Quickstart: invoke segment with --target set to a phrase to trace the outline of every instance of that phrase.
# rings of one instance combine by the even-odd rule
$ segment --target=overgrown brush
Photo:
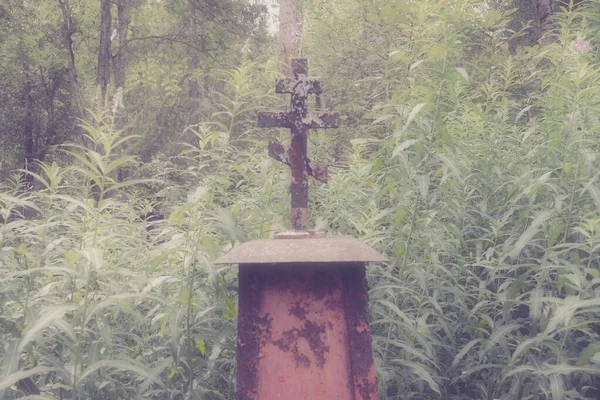
[[[597,178],[599,77],[597,1],[575,7],[567,2],[540,46],[510,50],[506,16],[475,1],[381,2],[354,33],[348,33],[348,42],[375,34],[371,29],[396,26],[403,34],[367,47],[382,57],[354,57],[362,66],[355,71],[372,71],[370,77],[356,82],[372,100],[366,110],[347,109],[363,117],[354,132],[361,132],[362,138],[349,138],[353,150],[347,166],[321,194],[320,203],[335,206],[323,208],[335,228],[360,236],[395,257],[391,265],[371,268],[371,309],[381,397],[391,399],[568,399],[600,397],[600,327],[599,203]],[[325,37],[336,35],[329,28],[354,10],[330,9],[328,22],[321,29]],[[341,40],[341,52],[366,53],[365,47],[352,47]],[[353,188],[344,196],[337,191],[345,186]]]
[[[267,236],[280,225],[278,212],[285,185],[276,178],[280,169],[269,167],[264,144],[250,141],[246,127],[261,93],[250,78],[254,65],[246,64],[240,68],[224,72],[223,104],[211,120],[191,129],[180,156],[170,163],[158,162],[150,165],[152,179],[118,179],[118,170],[128,168],[126,175],[136,176],[134,157],[123,155],[122,146],[135,138],[112,128],[110,116],[92,115],[91,122],[84,122],[85,145],[67,145],[63,150],[74,159],[76,165],[65,168],[40,163],[41,174],[21,171],[34,179],[35,192],[20,174],[3,186],[0,196],[1,236],[0,268],[2,272],[0,334],[3,341],[1,398],[15,398],[27,395],[46,398],[101,399],[148,398],[230,398],[233,391],[235,317],[235,275],[228,268],[218,269],[211,263],[223,250],[250,237]]]
[[[509,45],[508,11],[476,1],[433,0],[409,1],[378,0],[360,5],[361,23],[343,25],[356,10],[314,1],[321,17],[308,28],[323,46],[337,49],[334,57],[307,43],[316,67],[326,74],[328,105],[346,112],[346,128],[312,136],[314,158],[333,166],[329,184],[312,186],[313,224],[332,233],[353,234],[391,257],[392,263],[370,267],[370,301],[380,398],[385,399],[592,399],[600,398],[600,192],[597,173],[599,120],[598,2],[590,1],[577,8],[567,3],[543,43],[514,51]],[[0,198],[1,337],[3,341],[2,396],[10,399],[38,390],[48,398],[234,398],[235,272],[228,268],[218,269],[210,262],[228,247],[251,238],[265,237],[285,227],[288,178],[284,168],[269,160],[262,135],[252,128],[257,104],[271,103],[271,97],[259,88],[256,67],[245,65],[226,74],[221,111],[192,129],[184,151],[164,170],[145,172],[156,180],[115,181],[114,169],[132,160],[115,151],[127,139],[100,118],[85,126],[90,146],[67,148],[79,166],[40,165],[43,173],[34,177],[41,190],[27,191],[18,178],[4,184]],[[158,199],[142,198],[140,185],[163,190],[165,220],[150,225],[143,217]],[[19,218],[20,213],[35,209],[36,219]]]

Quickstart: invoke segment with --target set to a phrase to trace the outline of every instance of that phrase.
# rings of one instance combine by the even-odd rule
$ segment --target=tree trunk
[[[70,82],[69,83],[69,91],[75,104],[77,117],[82,118],[84,117],[84,110],[83,101],[80,95],[78,81],[78,77],[76,68],[75,55],[72,35],[75,33],[75,27],[73,22],[72,11],[68,0],[57,0],[61,9],[63,18],[62,32],[64,47],[68,57],[69,62],[67,68]]]
[[[553,12],[553,8],[554,8],[552,0],[537,0],[537,4],[536,6],[538,18],[540,22],[546,20],[549,15]]]
[[[290,75],[290,63],[292,58],[297,58],[301,56],[302,42],[303,18],[303,6],[304,0],[280,0],[279,15],[278,53],[279,71],[286,76]]]
[[[198,54],[194,54],[190,63],[190,89],[189,91],[192,102],[197,103],[197,101],[200,96],[200,85],[195,75],[196,71],[200,65],[200,57],[198,57]],[[189,26],[192,38],[196,38],[200,36],[199,34],[198,19],[198,12],[194,0],[188,0],[188,5],[190,13]],[[194,106],[195,109],[196,104]]]
[[[49,81],[45,77],[44,70],[40,66],[39,73],[40,88],[44,91],[45,96],[38,96],[40,115],[38,119],[38,130],[39,134],[35,139],[35,159],[39,161],[43,161],[48,148],[56,139],[56,125],[55,100],[56,94],[64,80],[62,73],[49,73]]]
[[[111,7],[111,0],[100,0],[101,11],[100,24],[100,37],[99,41],[97,71],[96,83],[99,89],[99,94],[100,96],[99,103],[102,107],[106,107],[107,97],[107,90],[110,79],[110,70],[111,54],[110,50],[111,44],[111,28],[112,24]]]
[[[539,37],[541,38],[547,32],[551,29],[552,21],[551,16],[558,11],[561,6],[569,7],[570,3],[569,0],[535,0],[536,19]],[[577,8],[583,2],[580,0],[573,0],[573,9]]]
[[[554,4],[553,0],[536,0],[536,11],[537,17],[538,27],[540,31],[540,37],[547,30],[549,23],[549,17],[554,10]]]
[[[33,92],[33,84],[30,77],[28,76],[23,88],[23,102],[25,110],[22,123],[23,131],[23,144],[24,166],[24,170],[31,170],[36,158],[36,148],[35,144],[36,132],[35,132],[38,125],[35,120],[35,102]],[[33,182],[33,178],[31,175],[27,174],[24,179],[29,183]],[[28,71],[28,67],[24,67],[24,71]]]
[[[190,112],[195,124],[196,122],[196,113],[199,107],[199,100],[201,96],[200,84],[196,76],[197,69],[199,68],[200,62],[198,54],[193,54],[189,64],[189,72],[190,76],[189,83],[189,94],[191,106]],[[200,23],[198,19],[198,11],[194,0],[188,0],[188,4],[190,16],[189,23],[189,27],[192,38],[196,39],[200,37]]]
[[[117,36],[119,43],[119,47],[117,52],[114,57],[114,81],[116,90],[124,90],[125,86],[126,67],[126,63],[128,52],[128,31],[130,23],[131,23],[130,12],[132,0],[120,0],[117,4],[117,24],[116,28],[117,32]]]

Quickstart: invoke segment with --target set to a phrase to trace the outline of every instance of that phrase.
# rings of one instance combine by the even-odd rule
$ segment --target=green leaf
[[[551,394],[552,392],[552,399],[565,399],[564,382],[560,374],[550,374],[552,375],[549,375]]]
[[[480,350],[479,354],[479,358],[482,359],[495,345],[504,340],[507,340],[509,335],[510,334],[521,327],[520,324],[514,323],[506,325],[501,326],[498,328],[494,329],[492,333],[485,343],[485,346]]]
[[[74,265],[79,261],[85,257],[83,253],[81,251],[71,250],[70,249],[65,256],[66,262],[67,260],[67,265],[68,267],[72,267]]]
[[[101,270],[104,262],[102,250],[97,248],[89,248],[82,251],[82,255],[87,259],[91,266],[97,270]]]
[[[394,158],[407,149],[418,142],[418,140],[414,139],[409,139],[405,141],[404,141],[395,147],[392,153],[392,159]]]
[[[514,245],[512,250],[507,253],[508,257],[515,259],[520,253],[523,249],[533,238],[540,230],[541,225],[554,213],[550,210],[546,210],[538,213],[530,225],[520,237]]]
[[[80,292],[78,291],[74,291],[71,297],[71,299],[75,304],[79,304],[82,298],[82,296]]]
[[[587,190],[588,190],[596,206],[596,207],[600,209],[600,189],[593,184],[588,184],[587,186]]]
[[[517,123],[521,117],[527,113],[533,106],[534,105],[529,105],[522,109],[517,115],[515,119],[515,123]]]
[[[467,83],[470,81],[469,76],[465,68],[460,67],[456,67],[455,69],[464,79]]]
[[[484,340],[482,339],[474,339],[470,341],[456,354],[456,355],[453,359],[452,364],[451,362],[451,367],[453,367],[460,362],[465,355],[476,345],[482,342]]]
[[[42,315],[37,319],[33,325],[25,329],[25,334],[20,341],[17,349],[17,353],[20,354],[25,347],[29,343],[41,334],[43,330],[49,326],[53,325],[55,321],[62,318],[67,313],[74,310],[76,306],[72,304],[68,304],[70,305],[54,306],[42,313]]]
[[[538,337],[530,338],[523,340],[522,339],[513,353],[512,356],[512,361],[513,363],[517,361],[519,357],[532,347],[538,344],[541,339],[542,339],[539,335]]]
[[[578,361],[576,362],[576,366],[584,366],[588,364],[592,359],[596,353],[600,353],[600,343],[591,343],[587,346],[580,352]]]
[[[419,60],[410,65],[409,70],[410,71],[414,70],[415,69],[424,62],[427,61],[424,59],[420,59],[422,60]]]
[[[196,336],[195,338],[194,336],[194,341],[198,350],[203,357],[205,356],[206,348],[205,342],[200,337]]]
[[[415,177],[416,180],[419,188],[419,192],[422,199],[425,200],[427,197],[429,190],[430,180],[429,175],[425,174],[420,174]]]
[[[42,374],[49,372],[54,371],[54,368],[46,366],[38,366],[33,368],[12,373],[5,377],[0,381],[0,390],[6,389],[15,384],[19,381],[23,379],[31,377],[35,375]]]
[[[165,387],[162,381],[158,378],[158,374],[162,371],[152,371],[142,364],[130,359],[123,359],[119,360],[101,360],[94,363],[85,369],[78,378],[77,382],[75,384],[78,386],[83,385],[88,376],[89,376],[96,371],[103,368],[114,369],[121,371],[130,371],[135,373],[141,377],[149,380],[163,388]]]
[[[375,125],[388,120],[394,117],[390,114],[387,115],[383,115],[375,119],[372,123],[374,125]]]
[[[185,306],[187,306],[189,304],[190,298],[190,292],[187,286],[185,286],[181,288],[179,294],[179,301],[180,305]]]
[[[392,360],[395,364],[398,364],[409,368],[413,374],[418,378],[416,379],[424,380],[429,386],[429,387],[439,395],[441,395],[440,391],[439,386],[429,371],[426,370],[425,367],[420,364],[413,362],[401,359],[396,359]]]
[[[427,104],[428,103],[419,103],[413,108],[409,114],[405,123],[402,129],[402,131],[406,131],[409,126],[414,119]]]

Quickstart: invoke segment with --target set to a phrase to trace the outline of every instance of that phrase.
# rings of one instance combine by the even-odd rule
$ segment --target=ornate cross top
[[[273,140],[269,144],[269,155],[279,161],[286,163],[291,169],[291,225],[294,230],[305,231],[309,229],[308,201],[308,174],[322,181],[327,181],[327,166],[312,163],[307,156],[307,141],[309,129],[335,128],[338,124],[339,117],[338,113],[321,113],[308,111],[306,101],[309,94],[322,94],[319,78],[308,77],[308,63],[306,59],[292,59],[292,78],[279,78],[276,82],[276,93],[291,93],[291,111],[263,112],[258,114],[258,126],[264,128],[284,127],[292,130],[291,146],[286,150],[282,144]]]

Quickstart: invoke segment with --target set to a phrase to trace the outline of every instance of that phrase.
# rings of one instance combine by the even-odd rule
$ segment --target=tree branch
[[[153,36],[137,37],[129,39],[129,42],[147,40],[163,40],[181,44],[203,53],[208,52],[227,49],[227,46],[218,47],[206,49],[203,49],[193,45],[185,41],[166,36],[159,36],[155,35]]]

